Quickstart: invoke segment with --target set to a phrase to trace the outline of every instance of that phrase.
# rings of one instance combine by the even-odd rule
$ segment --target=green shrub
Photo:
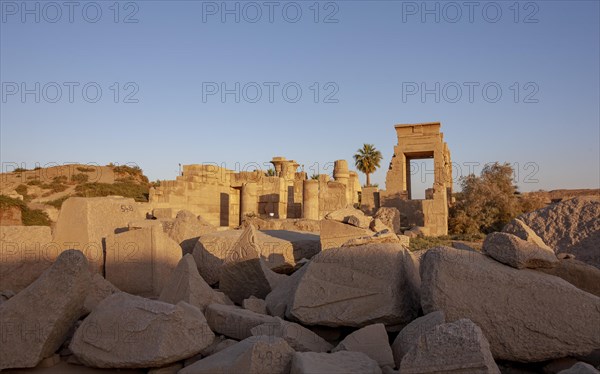
[[[77,173],[79,174],[75,174],[71,177],[71,181],[78,184],[84,183],[88,182],[89,178],[90,177],[86,174],[82,173]]]
[[[0,209],[2,208],[6,208],[16,206],[22,209],[26,208],[25,204],[22,200],[9,197],[9,196],[4,195],[0,195]]]
[[[133,198],[139,202],[147,202],[148,200],[149,189],[147,185],[143,185],[126,182],[118,182],[113,184],[101,183],[94,182],[96,183],[87,183],[78,185],[75,190],[77,196],[86,197],[100,197],[114,195]]]
[[[28,208],[22,211],[22,221],[24,226],[50,226],[52,222],[49,217],[47,213],[41,210],[37,209],[30,209]]]
[[[19,168],[14,169],[14,171],[12,172],[16,173],[20,173],[28,171],[28,169],[19,167]]]
[[[416,237],[410,239],[409,249],[412,251],[416,251],[420,250],[427,249],[439,246],[451,246],[451,239],[447,236],[442,236],[438,237]]]
[[[26,185],[22,184],[21,184],[15,188],[15,191],[19,194],[25,196],[23,197],[27,196],[28,188]]]
[[[32,186],[39,186],[43,183],[38,179],[34,180],[32,180],[27,182],[27,185]]]
[[[70,197],[72,196],[68,195],[57,199],[45,202],[44,204],[46,204],[54,207],[58,209],[60,209],[61,208],[63,203]]]
[[[92,167],[77,167],[76,169],[81,172],[95,172],[96,170],[96,168]]]

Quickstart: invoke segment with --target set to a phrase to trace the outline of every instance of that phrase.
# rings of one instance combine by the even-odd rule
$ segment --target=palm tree
[[[362,148],[357,150],[357,153],[353,156],[355,161],[355,165],[358,170],[366,174],[366,186],[370,186],[370,174],[374,173],[376,169],[380,167],[380,162],[382,158],[381,152],[377,150],[373,144],[364,144]]]
[[[265,175],[268,177],[276,176],[275,170],[271,168],[269,169],[265,172]]]
[[[317,174],[312,174],[310,178],[312,180],[317,180],[319,179],[319,175]]]

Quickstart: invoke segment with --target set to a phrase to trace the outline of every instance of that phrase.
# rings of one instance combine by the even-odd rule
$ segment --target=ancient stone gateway
[[[238,226],[245,216],[257,216],[263,218],[276,218],[280,219],[293,218],[321,219],[330,212],[358,204],[361,189],[357,173],[349,170],[347,160],[338,160],[333,163],[333,181],[327,174],[321,174],[317,180],[307,179],[306,173],[298,170],[299,164],[293,160],[288,160],[283,157],[274,157],[271,162],[274,166],[275,176],[268,176],[261,170],[237,172],[211,164],[184,165],[182,174],[172,181],[161,181],[161,186],[150,189],[150,204],[154,209],[169,208],[173,211],[184,209],[189,210],[217,226]]]
[[[403,124],[395,126],[398,142],[394,149],[394,153],[386,177],[386,190],[379,191],[373,187],[364,189],[362,199],[364,212],[371,213],[380,206],[399,208],[402,218],[401,226],[423,226],[426,234],[434,236],[446,235],[448,231],[448,202],[452,195],[452,169],[449,149],[443,138],[443,133],[440,132],[441,124],[437,123]],[[410,160],[433,158],[434,164],[434,182],[432,188],[426,190],[426,200],[412,200]]]

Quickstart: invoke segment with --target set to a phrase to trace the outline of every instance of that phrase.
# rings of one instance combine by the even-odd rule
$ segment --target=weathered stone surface
[[[207,234],[201,236],[193,250],[193,255],[198,267],[199,272],[208,284],[213,285],[219,282],[221,268],[226,258],[235,252],[235,247],[241,236],[245,230],[226,230]],[[279,232],[271,235],[255,230],[255,243],[261,257],[270,269],[286,269],[293,268],[297,261],[308,255],[304,252],[305,246],[298,246],[298,254],[294,246],[295,240],[298,240],[298,236],[288,235],[286,239],[280,238],[287,236]],[[316,237],[312,234],[303,233],[306,235],[299,234],[302,240]]]
[[[550,247],[557,253],[572,253],[578,260],[600,268],[600,222],[600,197],[578,197],[569,200],[554,204],[533,212],[518,217],[528,226]]]
[[[317,373],[340,374],[381,374],[382,372],[376,361],[373,360],[363,353],[359,352],[340,351],[335,353],[295,352],[293,359],[290,374],[313,374]]]
[[[369,357],[377,362],[381,366],[394,366],[394,360],[387,333],[384,325],[380,323],[364,327],[350,334],[335,347],[332,352],[343,351],[351,351],[364,353]]]
[[[212,232],[216,232],[216,227],[215,227],[200,217],[187,210],[182,210],[178,212],[169,233],[170,237],[181,246],[184,254],[191,253],[193,250],[200,236]]]
[[[501,373],[495,363],[490,350],[489,344],[479,327],[467,319],[461,319],[455,322],[439,325],[423,333],[415,344],[403,358],[399,371],[404,374],[423,373]]]
[[[28,368],[36,366],[42,359],[55,353],[67,337],[70,329],[81,315],[85,298],[91,281],[91,276],[85,256],[80,251],[68,250],[61,253],[54,264],[43,273],[38,279],[23,290],[0,305],[0,324],[2,328],[2,342],[0,352],[0,370],[11,368]]]
[[[550,247],[546,245],[542,239],[528,226],[519,218],[514,219],[505,226],[502,231],[508,233],[512,234],[516,236],[525,241],[530,242],[540,247],[549,251],[554,251]]]
[[[289,373],[291,362],[294,352],[283,339],[264,336],[253,336],[208,357],[200,360],[191,365],[186,367],[179,372],[181,374],[204,374],[227,373],[237,373],[260,374],[264,373],[281,374],[285,374]]]
[[[319,233],[320,229],[320,220],[306,219],[303,218],[299,219],[264,219],[257,217],[246,217],[243,224],[251,224],[258,230],[276,230],[295,231],[315,233]]]
[[[228,339],[221,335],[219,335],[214,339],[212,344],[202,350],[200,353],[201,356],[206,357],[216,353],[238,343],[238,341],[232,339]],[[187,363],[185,366],[189,366]]]
[[[313,332],[296,323],[286,321],[276,316],[271,322],[265,323],[252,328],[251,333],[255,336],[266,336],[282,338],[296,351],[326,352],[332,349],[333,346]]]
[[[259,235],[259,241],[262,247],[267,247],[262,249],[268,262],[276,263],[278,262],[276,258],[270,258],[276,256],[277,252],[276,248],[279,244],[278,239],[291,243],[293,249],[294,265],[298,263],[298,261],[304,258],[309,259],[321,251],[320,237],[319,234],[309,232],[305,232],[281,230],[265,230],[260,233],[267,235],[261,240]],[[275,246],[275,251],[269,248]],[[268,253],[273,253],[273,255],[265,255]],[[271,241],[273,237],[276,241]]]
[[[177,363],[159,368],[150,369],[147,374],[177,374],[183,367],[184,366],[180,363]]]
[[[25,288],[36,280],[52,263],[63,249],[52,243],[52,236],[50,227],[42,226],[0,226],[0,290],[11,290],[18,292]]]
[[[265,300],[257,298],[253,296],[250,297],[250,298],[243,300],[242,305],[243,308],[254,312],[260,314],[267,314],[267,309]]]
[[[81,250],[86,256],[93,272],[102,273],[104,261],[104,252],[103,238],[127,230],[129,222],[144,218],[144,213],[137,207],[137,203],[131,198],[113,197],[95,197],[91,198],[71,197],[63,203],[54,231],[53,241],[60,247],[64,249],[72,248]]]
[[[578,362],[570,368],[569,369],[560,371],[558,374],[596,374],[600,373],[600,371],[596,370],[593,366],[583,362]]]
[[[445,323],[444,313],[440,311],[435,311],[414,320],[402,329],[392,344],[392,350],[396,367],[400,367],[401,361],[404,356],[417,342],[421,335],[437,326]]]
[[[370,229],[375,232],[378,232],[382,231],[387,230],[392,233],[396,232],[390,227],[383,223],[380,219],[376,218],[371,221],[370,225]]]
[[[172,304],[176,304],[182,300],[192,305],[197,307],[204,312],[207,306],[214,303],[229,305],[233,305],[233,302],[224,294],[211,288],[202,278],[198,272],[195,262],[191,254],[186,254],[179,262],[177,266],[172,272],[160,294],[159,300]]]
[[[401,233],[400,228],[400,213],[398,209],[393,207],[382,207],[377,210],[374,216],[374,218],[381,220],[382,223],[392,229],[394,233],[399,234]]]
[[[385,229],[372,235],[358,238],[351,239],[344,243],[341,247],[348,247],[364,245],[371,244],[396,243],[400,244],[400,240],[398,236],[390,231],[389,229]]]
[[[274,309],[281,310],[285,303],[286,316],[310,325],[341,326],[360,327],[379,322],[388,325],[394,325],[407,323],[416,318],[419,307],[419,275],[408,250],[398,244],[377,244],[373,245],[331,249],[321,253],[301,269],[302,273],[294,281],[283,284],[275,291],[280,297],[267,297],[267,303],[270,311]]]
[[[174,305],[127,294],[122,292],[111,295],[98,305],[94,311],[85,319],[74,335],[70,348],[80,361],[87,366],[102,368],[148,368],[165,366],[195,355],[212,343],[214,336],[200,310],[192,305],[182,302]]]
[[[152,210],[152,216],[156,218],[157,219],[172,219],[174,214],[173,213],[173,209],[171,208],[156,208]]]
[[[238,340],[246,339],[252,335],[251,329],[262,324],[269,323],[273,323],[274,319],[273,317],[253,312],[249,310],[240,308],[236,306],[216,304],[210,304],[206,310],[206,318],[211,329],[216,332]]]
[[[478,325],[490,342],[491,350],[496,359],[525,362],[532,362],[573,355],[585,355],[600,346],[600,298],[581,290],[559,278],[528,269],[518,270],[501,264],[477,252],[460,250],[447,247],[438,247],[427,251],[421,262],[422,285],[421,290],[421,303],[425,314],[438,310],[444,311],[447,320],[451,321],[466,317]]]
[[[501,232],[495,232],[488,235],[483,244],[482,251],[487,255],[502,263],[518,269],[527,268],[550,268],[556,266],[559,261],[553,251],[547,247],[541,247],[534,243],[526,241],[512,234]]]
[[[84,313],[88,314],[95,309],[98,304],[107,297],[115,293],[120,292],[118,288],[113,285],[99,274],[94,274],[87,294],[84,303]]]
[[[169,278],[172,271],[177,265],[182,255],[180,246],[171,239],[157,226],[106,236],[106,254],[105,271],[106,279],[122,291],[143,296],[158,296]]]
[[[287,306],[291,305],[293,296],[301,278],[307,269],[307,265],[305,265],[288,277],[280,282],[278,287],[268,294],[265,300],[267,306],[267,310],[270,315],[284,318],[286,314]]]
[[[334,211],[326,215],[325,220],[329,220],[342,223],[346,223],[351,225],[365,229],[369,229],[372,218],[366,215],[360,210],[352,208],[346,208]]]
[[[275,287],[276,277],[264,262],[260,256],[261,250],[256,235],[256,231],[253,226],[249,225],[244,231],[237,242],[225,257],[220,274],[219,288],[236,303],[241,304],[243,300],[253,296],[264,299],[271,291]]]
[[[558,266],[546,269],[542,268],[536,269],[536,270],[559,277],[579,288],[585,291],[600,297],[600,269],[572,258],[566,258],[559,261]]]
[[[344,223],[333,220],[328,220],[326,219],[321,221],[321,233],[320,231],[321,249],[324,250],[341,247],[345,243],[350,240],[372,235],[373,233],[371,230],[357,227]]]

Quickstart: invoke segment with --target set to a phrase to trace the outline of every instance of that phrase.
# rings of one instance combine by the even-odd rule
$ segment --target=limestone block
[[[368,229],[370,225],[372,218],[366,215],[360,210],[352,208],[344,208],[332,212],[326,215],[325,219],[334,221],[342,223],[346,223],[361,228]]]
[[[424,316],[417,318],[402,329],[392,344],[392,350],[396,367],[399,367],[403,357],[416,343],[419,339],[421,335],[439,325],[445,323],[445,317],[443,312],[439,311],[435,311]]]
[[[55,227],[53,241],[63,249],[71,248],[80,250],[86,255],[92,271],[102,274],[104,261],[103,251],[104,253],[103,239],[110,235],[127,230],[129,222],[145,218],[143,212],[139,210],[133,198],[111,197],[96,197],[92,198],[72,197],[63,202],[58,220]]]
[[[168,235],[183,248],[183,254],[192,253],[194,247],[200,236],[211,232],[215,232],[216,228],[205,220],[191,212],[186,210],[182,210],[178,212]]]
[[[600,373],[600,371],[596,370],[593,366],[583,362],[578,362],[570,368],[565,370],[560,371],[558,374],[596,374]]]
[[[335,353],[295,352],[293,359],[290,374],[312,374],[317,373],[340,374],[381,374],[382,372],[376,361],[373,360],[363,353],[359,352],[340,351]]]
[[[10,290],[18,292],[25,288],[35,281],[52,263],[63,249],[52,243],[52,237],[50,227],[42,226],[0,226],[0,290]]]
[[[401,233],[400,230],[400,212],[397,208],[391,207],[382,207],[377,210],[374,216],[375,219],[379,219],[383,224],[392,229],[393,232],[397,234]]]
[[[245,339],[252,336],[251,329],[265,323],[273,323],[274,317],[256,313],[249,310],[230,305],[212,304],[206,308],[206,318],[211,329],[216,332],[238,340]]]
[[[181,247],[171,239],[158,226],[136,230],[106,236],[106,260],[105,267],[106,279],[122,291],[143,296],[158,296],[169,278],[172,270],[176,267],[182,256]]]
[[[559,277],[572,284],[578,288],[585,291],[600,297],[600,269],[572,258],[560,259],[557,266],[553,268],[539,268],[535,269],[544,273]]]
[[[542,239],[528,226],[520,219],[516,218],[510,222],[504,227],[502,231],[516,236],[523,240],[530,242],[548,251],[553,251],[550,247],[546,245]]]
[[[350,240],[367,236],[371,236],[372,231],[332,220],[325,219],[321,221],[321,229],[320,234],[321,246],[321,250],[327,250],[333,248],[339,248],[346,242]]]
[[[550,268],[554,267],[558,264],[559,260],[551,249],[546,246],[541,247],[533,242],[526,241],[514,235],[502,232],[495,232],[488,235],[483,243],[482,252],[500,262],[518,269],[527,268]]]
[[[98,305],[96,309],[87,317],[76,331],[70,346],[71,350],[81,362],[87,366],[101,368],[149,368],[166,366],[195,355],[212,343],[214,336],[200,310],[184,302],[174,305],[127,294],[122,292],[111,295]]]
[[[54,354],[65,340],[69,332],[81,315],[85,298],[91,282],[91,276],[85,256],[80,251],[68,250],[61,253],[54,264],[43,273],[38,279],[16,295],[1,304],[0,309],[0,324],[3,330],[2,337],[2,347],[0,351],[0,370],[11,368],[26,368],[35,367],[41,360]]]
[[[524,362],[536,362],[560,357],[585,355],[600,347],[600,325],[598,318],[600,307],[600,298],[581,290],[559,278],[528,269],[519,270],[502,264],[480,253],[444,247],[427,250],[421,261],[421,302],[424,313],[442,310],[449,322],[462,318],[468,318],[479,326],[488,340],[495,359]]]
[[[255,336],[265,336],[282,338],[296,351],[326,352],[332,349],[333,346],[313,332],[306,328],[296,323],[286,321],[276,316],[271,322],[265,323],[252,328],[251,333]]]
[[[388,336],[384,325],[380,323],[364,327],[350,334],[335,347],[332,352],[343,351],[348,351],[361,352],[377,362],[379,366],[394,366],[394,359],[391,348],[388,341]]]
[[[182,300],[192,305],[197,307],[204,312],[207,306],[214,303],[229,305],[233,305],[233,302],[224,294],[211,288],[202,278],[198,272],[195,262],[191,254],[186,254],[179,262],[177,266],[172,272],[168,280],[160,293],[159,300],[172,304],[176,304]]]
[[[479,327],[467,319],[461,319],[455,322],[438,325],[423,333],[403,358],[399,371],[404,374],[423,373],[453,373],[457,372],[470,373],[500,373],[490,351],[489,344]]]
[[[251,296],[247,299],[243,300],[242,305],[243,309],[247,309],[259,314],[267,314],[266,302],[262,299],[257,298],[253,296]]]
[[[115,293],[120,292],[120,290],[112,284],[99,274],[94,274],[87,294],[84,303],[84,313],[88,314],[95,309],[97,305],[107,297]]]

